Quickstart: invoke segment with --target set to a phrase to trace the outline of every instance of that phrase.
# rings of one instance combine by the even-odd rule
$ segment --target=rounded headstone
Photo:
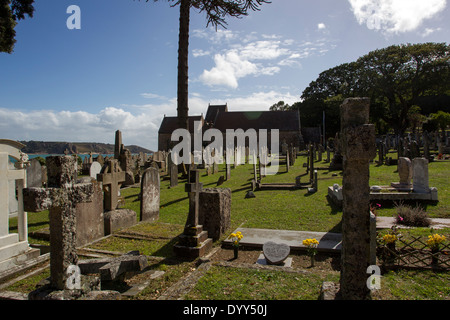
[[[99,174],[101,172],[102,166],[99,162],[95,161],[91,164],[90,169],[90,177],[94,179],[97,179],[97,174]]]

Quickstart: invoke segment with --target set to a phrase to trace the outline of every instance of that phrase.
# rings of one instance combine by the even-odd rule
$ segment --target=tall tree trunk
[[[190,0],[181,0],[180,8],[179,31],[179,40],[178,63],[178,84],[177,99],[178,103],[177,106],[177,112],[179,127],[182,128],[189,129],[188,116],[188,60],[189,38],[190,9]]]

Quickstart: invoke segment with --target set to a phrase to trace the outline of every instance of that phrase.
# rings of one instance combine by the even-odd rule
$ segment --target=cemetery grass
[[[342,210],[331,203],[326,198],[327,188],[335,183],[342,185],[342,171],[318,170],[318,192],[309,195],[306,189],[290,191],[285,190],[255,191],[256,198],[245,199],[246,192],[250,190],[253,173],[253,165],[243,165],[231,170],[231,179],[223,184],[220,188],[230,188],[232,192],[231,225],[229,233],[238,227],[333,232],[341,232]],[[195,271],[197,267],[196,261],[182,261],[173,256],[172,249],[178,235],[182,233],[188,210],[188,199],[184,187],[185,180],[180,179],[178,186],[169,189],[169,181],[163,176],[161,182],[160,219],[155,223],[140,223],[92,245],[88,248],[118,252],[137,250],[149,257],[149,268],[165,271],[163,276],[152,281],[147,288],[132,299],[157,299],[167,289]],[[220,248],[221,242],[229,235],[225,233],[213,246],[219,250],[215,259],[228,261],[232,265],[236,263],[236,267],[223,266],[215,264],[184,298],[195,299],[317,299],[322,281],[331,281],[338,282],[339,274],[335,259],[326,260],[314,268],[308,268],[306,263],[294,265],[294,269],[300,269],[308,273],[292,273],[269,270],[255,270],[240,266],[238,261],[232,261],[219,255],[232,255],[231,250]],[[448,290],[449,274],[424,271],[402,271],[384,273],[382,280],[382,289],[376,292],[374,299],[450,299]],[[450,164],[446,162],[431,162],[429,167],[430,185],[438,188],[440,203],[424,205],[425,209],[431,218],[450,218],[449,184],[447,180]],[[281,163],[279,174],[263,178],[263,183],[278,182],[293,183],[298,175],[303,183],[310,178],[302,164],[307,161],[305,156],[299,156],[289,172],[285,172],[285,166]],[[373,162],[370,167],[370,185],[387,185],[398,180],[396,166],[380,166]],[[125,201],[124,207],[134,210],[140,216],[139,187],[122,189],[121,193]],[[48,210],[40,213],[28,213],[29,232],[48,227]],[[201,180],[204,188],[214,188],[220,176],[225,174],[225,167],[221,164],[219,173],[207,176],[205,171],[201,171]],[[48,275],[46,273],[28,278],[22,289],[20,281],[13,290],[28,292],[30,288]],[[383,204],[377,211],[378,216],[395,216],[395,206]],[[402,231],[401,233],[427,237],[430,233],[430,228],[416,228]],[[239,260],[252,261],[261,251],[241,250]],[[17,232],[17,221],[13,217],[10,221],[10,232]],[[306,254],[292,254],[296,261],[307,261]],[[30,234],[29,243],[47,243],[42,240],[33,239]],[[438,231],[450,238],[450,228]],[[315,162],[316,167],[329,166],[323,162]]]

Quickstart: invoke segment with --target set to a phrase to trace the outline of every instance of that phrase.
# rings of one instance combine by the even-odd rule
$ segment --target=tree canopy
[[[420,106],[427,97],[450,96],[450,46],[445,43],[425,43],[417,44],[395,45],[372,51],[353,62],[342,64],[324,71],[304,90],[301,97],[302,101],[293,105],[294,108],[300,109],[302,121],[313,122],[317,125],[321,124],[322,112],[325,111],[330,120],[327,124],[330,134],[339,130],[339,125],[333,117],[339,115],[339,105],[347,97],[365,96],[371,98],[371,120],[381,132],[383,128],[391,128],[397,133],[403,133],[417,118],[412,117],[410,110],[413,106]]]
[[[17,25],[17,21],[25,18],[25,14],[32,18],[34,12],[34,8],[33,6],[34,0],[0,0],[0,52],[12,53],[16,42],[15,37],[16,36],[15,27]]]

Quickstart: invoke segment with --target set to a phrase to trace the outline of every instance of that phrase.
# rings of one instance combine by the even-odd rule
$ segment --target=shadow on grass
[[[189,199],[188,197],[184,197],[182,198],[181,198],[174,200],[168,202],[164,204],[161,204],[162,207],[166,207],[170,205],[174,204],[178,202],[182,202],[181,201]]]
[[[333,202],[329,196],[327,194],[326,198],[328,203],[327,206],[329,206],[331,210],[330,214],[331,213],[333,215],[340,213],[342,213],[342,207],[341,207]]]

